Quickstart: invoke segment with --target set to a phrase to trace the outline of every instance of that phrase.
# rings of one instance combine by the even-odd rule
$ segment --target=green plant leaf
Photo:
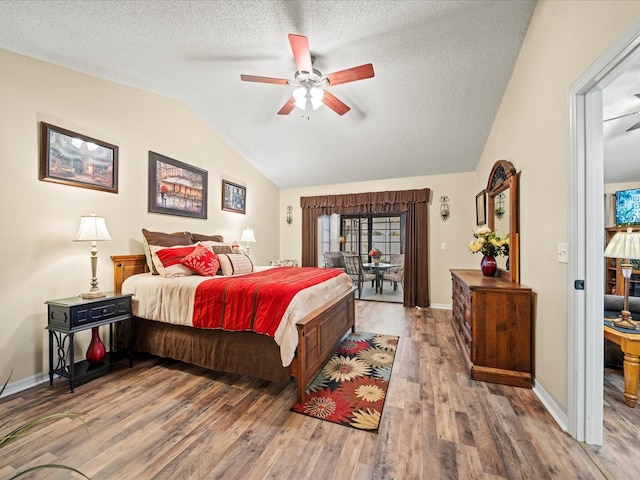
[[[37,418],[18,427],[7,435],[0,437],[0,447],[2,447],[19,437],[23,435],[36,426],[50,420],[61,418],[76,418],[81,421],[88,433],[88,428],[84,420],[80,414],[69,412],[65,413],[60,413],[47,415]]]
[[[81,421],[88,434],[89,432],[88,426],[80,414],[71,412],[52,414],[39,417],[18,427],[7,435],[0,437],[0,448],[8,444],[38,425],[50,420],[62,418],[76,418]],[[57,464],[45,464],[32,467],[13,476],[7,480],[11,480],[37,470],[55,468],[67,470],[75,472],[85,478],[89,479],[91,478],[75,468]],[[9,376],[0,390],[0,396],[2,395],[12,375],[12,369]],[[5,422],[0,425],[1,428],[7,423]]]
[[[89,477],[80,471],[72,467],[56,464],[47,464],[43,465],[40,465],[32,467],[17,474],[9,478],[8,480],[12,480],[20,477],[31,472],[36,471],[42,469],[50,469],[55,468],[67,470],[77,473],[83,477],[90,480],[90,477]]]

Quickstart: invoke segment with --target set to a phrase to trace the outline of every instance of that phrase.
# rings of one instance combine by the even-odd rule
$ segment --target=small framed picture
[[[148,211],[154,213],[159,213],[205,219],[207,218],[207,171],[150,151],[149,156]]]
[[[486,224],[486,190],[482,190],[481,192],[476,195],[476,221],[478,226]]]
[[[114,145],[56,126],[41,122],[40,137],[40,163],[39,180],[114,193],[118,193],[118,147]]]
[[[246,187],[230,182],[226,180],[222,180],[222,210],[226,211],[246,214]]]

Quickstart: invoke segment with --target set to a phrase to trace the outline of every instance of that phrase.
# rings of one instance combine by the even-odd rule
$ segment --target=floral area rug
[[[296,403],[290,410],[323,420],[358,429],[377,432],[387,392],[399,338],[398,336],[356,332],[347,337],[309,385],[303,403]]]

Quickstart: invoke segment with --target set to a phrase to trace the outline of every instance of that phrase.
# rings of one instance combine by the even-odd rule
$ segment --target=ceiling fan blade
[[[313,71],[311,56],[307,37],[293,34],[289,34],[288,36],[294,56],[296,67],[299,72],[310,73]]]
[[[343,115],[348,112],[350,108],[336,97],[329,92],[325,90],[324,92],[323,103],[340,115]]]
[[[266,77],[250,75],[241,74],[241,80],[244,81],[263,83],[275,84],[282,85],[288,85],[288,80],[270,77]]]
[[[295,100],[292,96],[283,106],[278,112],[278,115],[288,115],[294,108],[295,104]]]
[[[640,120],[625,131],[627,132],[640,128]]]
[[[374,77],[374,72],[372,64],[371,63],[351,68],[326,75],[330,85],[337,85]]]

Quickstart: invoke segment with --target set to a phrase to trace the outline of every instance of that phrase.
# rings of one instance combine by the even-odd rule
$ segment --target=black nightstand
[[[132,294],[115,294],[111,292],[104,297],[92,299],[84,299],[78,296],[44,302],[48,305],[48,324],[46,328],[49,332],[49,365],[50,385],[52,385],[54,374],[68,378],[72,394],[76,381],[81,379],[96,375],[106,370],[116,361],[128,357],[130,367],[132,367],[132,356],[130,350],[126,356],[113,350],[113,324],[119,322],[133,319],[132,312]],[[92,365],[86,360],[75,363],[74,342],[74,333],[96,327],[109,324],[109,347],[103,362],[97,365]],[[54,367],[54,342],[57,350],[57,362]],[[130,321],[128,331],[131,336],[132,325]]]

